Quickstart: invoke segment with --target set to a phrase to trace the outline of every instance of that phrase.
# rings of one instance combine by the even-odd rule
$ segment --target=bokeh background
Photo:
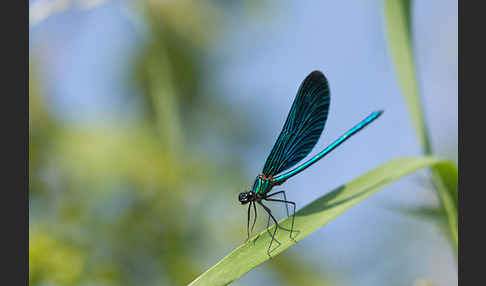
[[[371,112],[380,109],[386,110],[381,118],[320,162],[282,187],[299,208],[340,185],[393,158],[421,154],[388,49],[382,1],[187,1],[36,0],[30,1],[30,76],[29,99],[30,131],[29,154],[30,180],[29,271],[31,285],[186,285],[246,239],[246,209],[237,202],[237,194],[250,187],[280,131],[300,82],[314,69],[322,70],[329,80],[331,89],[331,108],[325,131],[314,151],[321,149]],[[439,204],[424,172],[419,172],[394,183],[344,214],[279,256],[249,272],[233,285],[457,285],[456,258],[442,229],[431,219],[405,214],[403,208]],[[412,32],[419,84],[432,143],[437,155],[457,162],[457,68],[458,56],[457,1],[412,1]],[[277,206],[273,206],[276,212],[285,213]]]

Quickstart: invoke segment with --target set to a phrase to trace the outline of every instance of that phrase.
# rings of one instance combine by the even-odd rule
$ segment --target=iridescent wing
[[[296,164],[308,155],[318,141],[326,123],[330,101],[330,94],[327,80],[323,74],[319,71],[312,71],[305,79],[300,86],[282,130],[269,155],[263,168],[262,173],[267,176],[273,176],[280,173]]]

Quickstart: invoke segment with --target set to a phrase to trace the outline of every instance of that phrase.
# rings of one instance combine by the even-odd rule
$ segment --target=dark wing
[[[263,168],[262,173],[267,176],[273,176],[293,166],[308,155],[319,139],[325,125],[327,118],[330,101],[330,94],[327,80],[323,74],[319,71],[312,71],[305,79],[300,86],[282,130],[267,159]]]

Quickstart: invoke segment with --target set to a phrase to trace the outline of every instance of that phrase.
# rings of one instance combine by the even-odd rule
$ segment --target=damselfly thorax
[[[276,184],[274,180],[271,176],[266,177],[265,175],[261,174],[255,179],[255,181],[251,191],[255,194],[260,197],[262,197],[270,191]]]

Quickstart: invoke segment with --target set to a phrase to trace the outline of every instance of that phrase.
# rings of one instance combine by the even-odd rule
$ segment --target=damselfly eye
[[[239,194],[238,199],[242,204],[248,203],[249,199],[249,197],[247,193],[245,192],[243,192]]]

